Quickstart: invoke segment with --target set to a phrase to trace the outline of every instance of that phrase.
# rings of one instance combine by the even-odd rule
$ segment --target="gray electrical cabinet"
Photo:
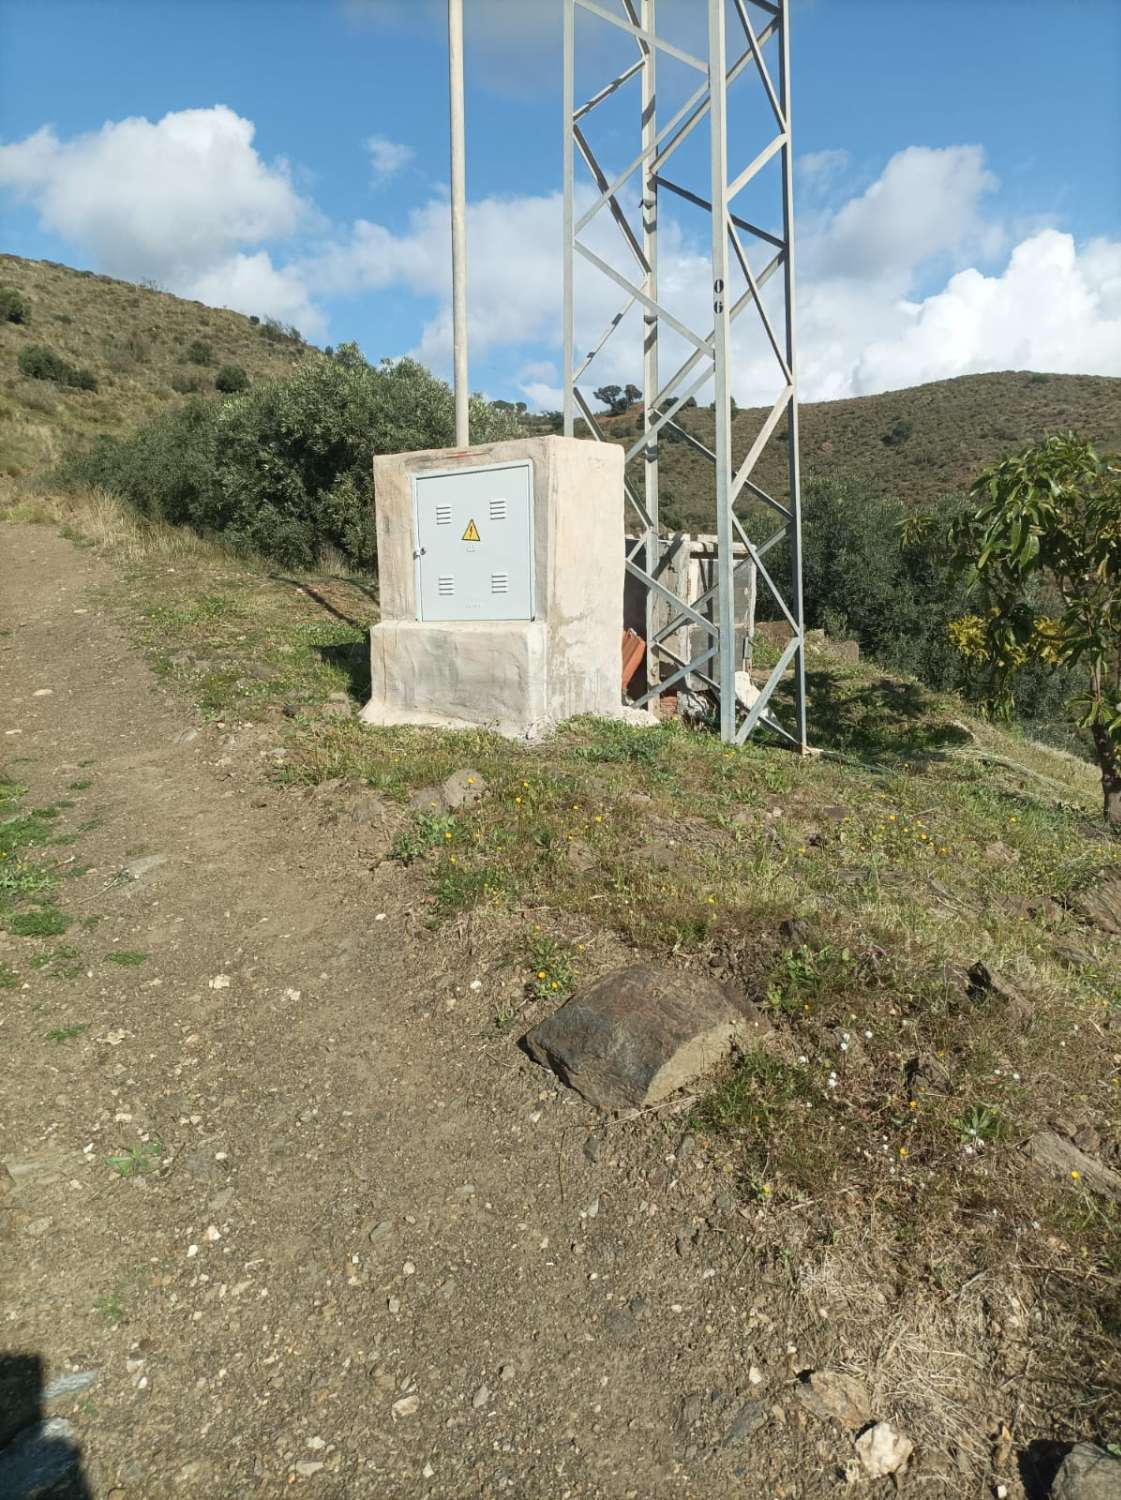
[[[533,468],[530,461],[413,476],[415,513],[418,617],[422,621],[477,620],[529,620],[534,618]]]

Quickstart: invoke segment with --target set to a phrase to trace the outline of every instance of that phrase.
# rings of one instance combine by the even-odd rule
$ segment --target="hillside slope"
[[[53,263],[0,254],[0,287],[14,287],[32,305],[28,324],[0,323],[0,478],[22,478],[55,459],[70,436],[128,431],[192,390],[213,395],[214,376],[221,364],[239,364],[254,379],[283,375],[301,360],[322,357],[319,351],[247,316]],[[969,482],[981,466],[1047,432],[1076,428],[1107,448],[1121,448],[1121,378],[1008,372],[966,376],[877,395],[801,406],[802,468],[806,476],[852,476],[877,495],[893,495],[917,507]],[[665,442],[661,459],[663,510],[668,525],[706,530],[711,524],[709,462],[682,440]],[[73,364],[91,369],[98,381],[97,393],[69,390],[19,374],[18,354],[29,343],[45,343]],[[780,495],[785,487],[780,429],[763,455],[758,472],[761,484]],[[762,408],[737,412],[734,427],[734,457],[742,458],[764,418]],[[680,414],[684,427],[707,446],[713,441],[713,413],[700,407]],[[629,444],[641,429],[634,409],[603,423],[611,436]],[[187,352],[197,340],[210,346],[209,364],[192,364]],[[529,431],[556,430],[549,417],[526,417]]]
[[[14,287],[31,307],[27,323],[0,322],[0,478],[21,478],[57,457],[69,437],[128,431],[186,394],[214,395],[214,376],[223,364],[239,364],[252,380],[283,375],[301,360],[323,356],[289,332],[237,313],[50,262],[0,255],[0,287]],[[99,383],[96,393],[70,389],[21,375],[17,363],[21,351],[29,344],[45,344],[73,365],[90,369]],[[188,353],[196,342],[209,346],[207,363],[193,362]]]
[[[1076,429],[1107,449],[1121,449],[1121,379],[1096,376],[1006,372],[958,377],[883,394],[803,405],[800,409],[803,476],[852,476],[877,495],[896,497],[920,509],[947,491],[964,488],[984,465],[1049,432]],[[711,480],[709,462],[681,439],[663,444],[660,465],[663,511],[670,524],[703,531],[711,525]],[[760,484],[776,495],[786,492],[782,426],[763,454],[757,473]],[[760,407],[737,412],[733,428],[733,456],[738,461],[747,452],[767,413]],[[707,446],[713,443],[714,417],[707,408],[682,412],[682,426]],[[635,410],[604,420],[604,427],[620,441],[631,442],[640,430],[640,417]]]

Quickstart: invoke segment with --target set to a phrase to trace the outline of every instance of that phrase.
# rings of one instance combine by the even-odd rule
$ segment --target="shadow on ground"
[[[340,668],[345,671],[348,679],[346,692],[364,706],[371,696],[370,648],[365,640],[357,643],[318,645],[313,648],[323,662]]]
[[[335,619],[359,630],[366,630],[377,614],[377,591],[374,581],[348,577],[325,577],[315,581],[272,573],[270,580],[291,587],[309,598]],[[361,597],[352,604],[344,598],[349,590]],[[372,610],[362,607],[361,600],[367,601]]]
[[[855,676],[823,670],[811,670],[806,673],[807,709],[810,743],[816,747],[852,755],[869,762],[898,762],[902,760],[939,758],[948,750],[970,743],[970,730],[946,717],[942,702],[919,683],[883,677],[870,681]],[[787,723],[792,716],[792,683],[783,682],[775,697],[782,705],[782,722]]]
[[[61,1397],[72,1394],[74,1378],[64,1375],[49,1388],[45,1388],[43,1362],[40,1356],[21,1352],[0,1352],[0,1495],[9,1500],[93,1500],[92,1492],[82,1470],[81,1455],[70,1424],[62,1418],[46,1416],[45,1406],[52,1393]]]

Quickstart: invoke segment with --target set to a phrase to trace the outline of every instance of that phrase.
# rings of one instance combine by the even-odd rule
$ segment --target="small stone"
[[[1121,1175],[1052,1131],[1041,1131],[1030,1137],[1025,1147],[1028,1156],[1051,1175],[1115,1201],[1121,1201]]]
[[[636,1323],[636,1314],[628,1304],[610,1307],[605,1314],[604,1323],[607,1332],[615,1336],[626,1336],[634,1331]]]
[[[376,1245],[386,1240],[393,1232],[393,1222],[388,1220],[383,1220],[374,1225],[369,1231],[367,1237],[370,1243]]]
[[[724,1446],[728,1446],[747,1439],[766,1421],[765,1403],[761,1400],[752,1400],[743,1404],[726,1433],[723,1442]]]
[[[294,1468],[297,1473],[304,1477],[310,1477],[323,1469],[326,1466],[322,1460],[306,1460],[295,1463]]]
[[[487,784],[478,772],[468,767],[454,773],[439,784],[421,788],[410,797],[408,805],[415,810],[425,812],[436,812],[455,811],[477,804],[487,792]]]
[[[502,1381],[512,1381],[516,1375],[516,1368],[513,1363],[507,1362],[502,1365],[499,1370],[499,1376]]]
[[[1033,1011],[1032,1003],[1007,975],[999,971],[990,970],[982,962],[975,962],[967,972],[968,994],[975,1002],[991,998],[1013,1007],[1017,1013],[1029,1019]]]
[[[390,1409],[394,1420],[414,1415],[418,1409],[419,1399],[417,1395],[412,1394],[395,1401]]]
[[[64,1372],[49,1382],[43,1391],[43,1400],[48,1401],[72,1396],[93,1386],[98,1378],[98,1370],[81,1370],[83,1371]]]
[[[583,1151],[584,1155],[588,1161],[593,1163],[597,1162],[601,1153],[603,1142],[602,1137],[596,1135],[592,1135],[587,1138],[584,1144]]]
[[[1051,1500],[1117,1500],[1121,1493],[1121,1460],[1095,1444],[1081,1442],[1074,1445],[1064,1458],[1057,1472],[1050,1492]]]
[[[140,881],[160,867],[168,862],[168,855],[155,854],[138,858],[133,860],[122,867],[122,873],[134,882]]]
[[[230,976],[225,974],[219,974],[208,980],[208,987],[213,990],[224,990],[229,988],[231,983]]]
[[[346,693],[339,692],[330,694],[321,708],[321,713],[324,718],[337,718],[348,719],[353,716],[354,705]]]
[[[472,1406],[476,1409],[481,1409],[489,1402],[491,1395],[489,1388],[484,1384],[479,1387],[472,1399]]]
[[[1114,867],[1077,893],[1070,900],[1071,908],[1083,922],[1111,936],[1121,936],[1121,872]]]
[[[751,1385],[757,1386],[763,1383],[764,1379],[763,1373],[756,1365],[750,1365],[748,1372],[748,1380]]]
[[[678,1165],[684,1165],[695,1153],[697,1146],[696,1136],[687,1133],[678,1144],[676,1155]]]
[[[890,1423],[879,1422],[860,1435],[855,1444],[857,1454],[867,1473],[871,1478],[881,1478],[897,1472],[906,1464],[913,1450],[913,1444],[905,1435],[898,1433]]]
[[[863,1427],[871,1418],[871,1402],[865,1387],[853,1377],[841,1372],[822,1370],[812,1372],[802,1378],[797,1388],[797,1394],[804,1407],[814,1415],[824,1420],[834,1420],[852,1431]]]
[[[387,1309],[391,1314],[395,1314],[399,1313],[401,1304],[400,1299],[395,1296],[390,1296],[387,1300]]]
[[[41,1216],[33,1219],[24,1225],[23,1232],[26,1236],[34,1238],[40,1237],[48,1231],[54,1220],[49,1216]]]

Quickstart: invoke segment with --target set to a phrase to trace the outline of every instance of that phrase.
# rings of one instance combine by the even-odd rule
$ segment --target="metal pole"
[[[463,36],[462,0],[448,0],[448,33],[451,175],[452,303],[453,321],[455,424],[455,446],[463,448],[469,444],[466,224]]]
[[[575,72],[574,46],[575,18],[575,0],[563,0],[563,246],[563,435],[573,437],[575,412],[574,389],[574,140],[573,134],[575,102],[574,82]]]
[[[657,245],[658,185],[651,164],[656,136],[656,47],[646,44],[642,75],[642,151],[648,154],[643,167],[642,206],[642,249],[649,268],[643,283],[645,293],[656,308],[647,307],[643,320],[643,418],[647,441],[644,456],[645,501],[648,518],[645,546],[645,565],[647,573],[658,576],[660,562],[659,483],[659,435],[649,433],[657,414],[653,406],[659,388],[657,296]],[[647,688],[653,687],[657,669],[657,653],[652,643],[659,615],[665,612],[651,589],[646,594],[646,646]],[[640,25],[652,36],[656,31],[655,0],[641,0]]]
[[[726,743],[736,743],[734,566],[732,528],[732,494],[731,417],[729,384],[730,336],[728,300],[727,139],[726,133],[725,30],[725,0],[709,0],[710,173],[711,177],[712,285],[714,328],[715,475],[718,551],[717,555],[719,651],[718,670],[721,739]]]
[[[794,264],[795,232],[793,202],[793,149],[792,144],[789,33],[790,0],[782,0],[778,44],[780,52],[780,102],[785,140],[781,155],[783,193],[784,237],[786,244],[784,267],[786,326],[785,352],[792,390],[788,413],[787,446],[790,515],[789,528],[789,547],[791,563],[791,609],[800,634],[800,641],[794,662],[795,710],[795,733],[802,754],[807,751],[803,593],[802,578],[802,542],[795,318],[795,273]]]

